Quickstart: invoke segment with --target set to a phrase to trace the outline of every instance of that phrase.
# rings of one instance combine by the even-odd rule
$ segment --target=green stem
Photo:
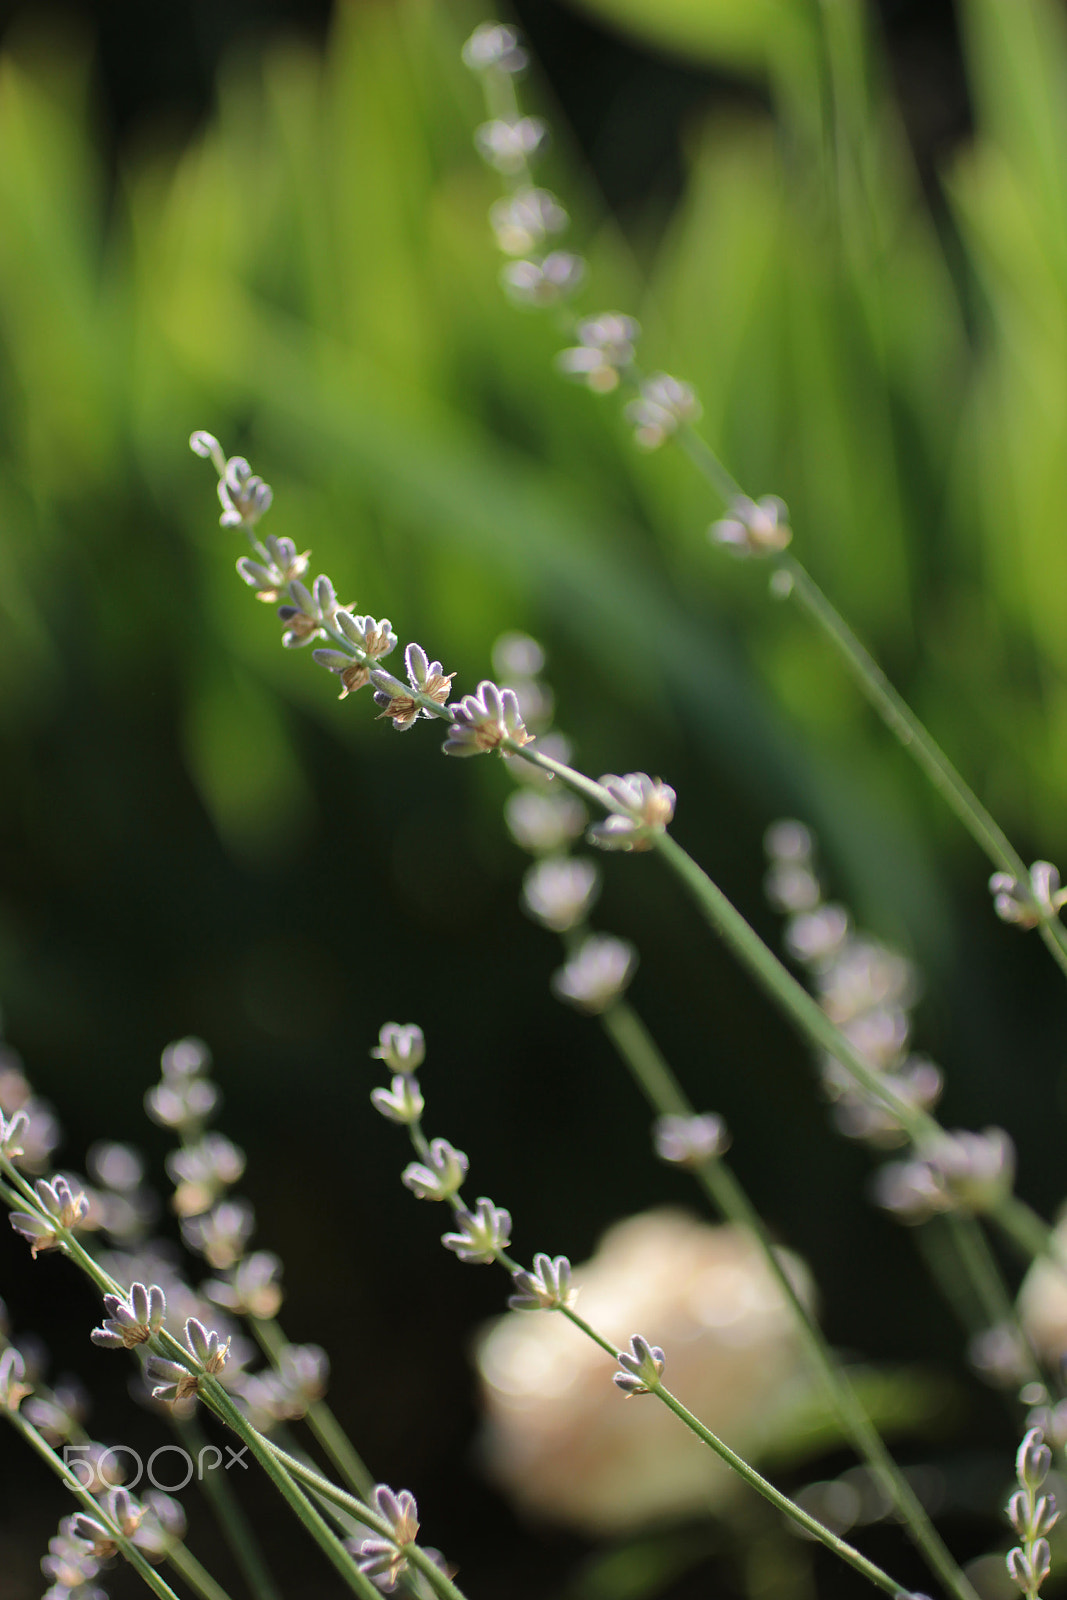
[[[168,1550],[166,1558],[169,1563],[202,1600],[230,1600],[229,1596],[184,1544],[178,1543]]]
[[[311,1537],[316,1542],[352,1592],[367,1600],[380,1600],[380,1593],[360,1569],[356,1561],[296,1483],[292,1474],[280,1464],[267,1440],[248,1423],[217,1379],[202,1376],[199,1394],[229,1427],[240,1436]]]
[[[73,1472],[55,1453],[34,1427],[17,1412],[8,1412],[7,1416],[26,1442],[48,1465],[75,1497],[88,1515],[104,1526],[126,1560],[160,1600],[178,1600],[178,1596],[162,1576],[152,1567],[139,1549],[123,1534],[102,1504],[95,1500]]]
[[[901,1595],[902,1587],[883,1570],[785,1496],[695,1417],[664,1385],[657,1383],[649,1389],[699,1438],[747,1483],[782,1513],[876,1585],[895,1596]],[[563,1308],[564,1315],[617,1362],[619,1351],[579,1315],[569,1308]]]
[[[693,1174],[718,1212],[746,1232],[753,1240],[783,1294],[810,1362],[819,1375],[845,1431],[902,1517],[907,1533],[950,1592],[965,1600],[977,1600],[976,1592],[958,1566],[883,1441],[786,1270],[763,1221],[729,1166],[717,1156],[693,1166]],[[650,1106],[661,1115],[693,1116],[695,1111],[638,1014],[624,1001],[619,1001],[601,1014],[600,1021]]]
[[[988,1327],[1006,1326],[1011,1329],[1028,1365],[1027,1380],[1045,1385],[1034,1351],[1020,1323],[1012,1300],[1005,1287],[1000,1270],[978,1221],[975,1217],[950,1212],[946,1218],[956,1251],[977,1293],[984,1318]]]
[[[210,1506],[219,1528],[250,1591],[259,1600],[281,1600],[281,1593],[274,1582],[250,1524],[225,1474],[216,1470],[200,1473],[198,1487]],[[172,1417],[172,1426],[193,1458],[199,1460],[201,1450],[208,1442],[198,1422],[193,1418]]]
[[[1006,835],[800,561],[787,552],[773,558],[774,571],[787,579],[787,592],[829,640],[844,661],[863,694],[898,741],[907,750],[991,862],[1025,886],[1029,881],[1028,868]],[[683,451],[726,503],[744,493],[708,444],[689,427],[677,434]],[[1039,925],[1042,938],[1057,964],[1067,975],[1067,930],[1054,913],[1042,914]]]
[[[313,1401],[305,1414],[305,1420],[329,1458],[353,1491],[362,1499],[367,1499],[373,1492],[376,1481],[360,1457],[330,1408],[323,1400]],[[249,1322],[261,1348],[276,1366],[289,1342],[275,1319],[249,1317]]]

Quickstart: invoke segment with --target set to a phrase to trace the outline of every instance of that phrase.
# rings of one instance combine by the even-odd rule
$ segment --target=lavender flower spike
[[[648,1393],[657,1387],[665,1365],[665,1357],[662,1348],[652,1346],[640,1335],[633,1335],[631,1341],[631,1352],[621,1352],[618,1359],[623,1371],[615,1373],[613,1381],[629,1397]]]
[[[497,749],[506,741],[522,746],[531,740],[523,722],[517,697],[513,690],[499,688],[488,679],[479,684],[477,693],[466,696],[453,706],[453,720],[448,736],[442,747],[447,755],[470,756]]]
[[[475,1212],[466,1212],[459,1217],[457,1230],[442,1235],[442,1245],[455,1253],[460,1261],[470,1264],[491,1264],[510,1241],[512,1221],[510,1213],[506,1209],[494,1206],[490,1199],[481,1196],[478,1200]]]
[[[125,1300],[114,1294],[104,1295],[104,1305],[108,1315],[102,1326],[92,1330],[90,1337],[93,1343],[105,1348],[131,1348],[144,1343],[161,1329],[166,1315],[166,1303],[163,1289],[156,1284],[149,1288],[140,1282],[133,1284]]]

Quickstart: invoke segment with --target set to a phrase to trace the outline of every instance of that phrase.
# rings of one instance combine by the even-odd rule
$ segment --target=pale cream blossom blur
[[[523,1508],[593,1534],[607,1534],[639,1524],[716,1509],[729,1501],[739,1483],[730,1470],[651,1397],[627,1404],[612,1386],[612,1361],[565,1318],[551,1311],[514,1311],[489,1326],[476,1349],[486,1411],[485,1452],[490,1471]],[[623,1349],[636,1329],[665,1349],[669,1386],[712,1430],[749,1458],[776,1435],[776,1416],[791,1407],[803,1382],[802,1358],[791,1316],[779,1287],[753,1243],[733,1227],[706,1225],[676,1211],[657,1210],[619,1222],[606,1233],[594,1258],[572,1271],[579,1314]],[[782,1254],[792,1279],[806,1298],[810,1291],[807,1273],[797,1258]]]
[[[1034,1262],[1024,1279],[1019,1292],[1017,1306],[1024,1332],[1038,1355],[1057,1368],[1067,1351],[1067,1206],[1060,1213],[1053,1235],[1058,1255],[1058,1262],[1044,1256]]]

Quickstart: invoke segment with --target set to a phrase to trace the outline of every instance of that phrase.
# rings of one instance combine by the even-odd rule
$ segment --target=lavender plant
[[[779,824],[768,837],[771,897],[789,916],[786,945],[811,985],[799,983],[670,830],[685,796],[644,771],[592,777],[572,764],[567,740],[550,728],[552,700],[537,642],[512,634],[497,647],[496,678],[455,695],[453,673],[414,640],[403,647],[403,677],[382,665],[400,646],[393,623],[342,603],[325,573],[308,583],[310,553],[257,529],[272,505],[272,489],[206,431],[189,443],[216,467],[222,526],[248,535],[237,572],[262,603],[276,607],[285,649],[312,647],[312,660],[336,678],[342,700],[368,689],[381,719],[403,733],[426,721],[444,724],[443,753],[459,758],[498,754],[517,781],[506,815],[514,839],[536,858],[522,886],[527,913],[562,940],[564,958],[550,985],[557,998],[599,1022],[655,1114],[651,1141],[659,1159],[691,1171],[715,1209],[753,1240],[775,1282],[831,1406],[936,1580],[960,1600],[976,1594],[890,1454],[755,1208],[725,1162],[730,1135],[716,1111],[697,1112],[626,995],[640,960],[634,944],[589,926],[602,868],[570,849],[580,837],[605,855],[655,854],[742,964],[816,1052],[823,1086],[842,1134],[876,1147],[908,1147],[905,1160],[881,1168],[878,1200],[907,1221],[949,1218],[952,1244],[988,1315],[986,1332],[1007,1329],[1020,1362],[1015,1384],[1026,1406],[1054,1410],[1059,1384],[1021,1328],[983,1228],[990,1221],[1033,1258],[1067,1271],[1052,1230],[1015,1195],[1013,1145],[1004,1130],[945,1130],[936,1118],[941,1072],[907,1050],[914,975],[903,959],[854,933],[847,911],[823,901],[809,833],[801,823]],[[82,1270],[103,1298],[93,1344],[133,1358],[150,1401],[186,1430],[200,1405],[247,1449],[351,1593],[462,1596],[446,1558],[421,1544],[415,1496],[376,1482],[324,1400],[329,1359],[319,1347],[290,1345],[279,1325],[281,1264],[270,1251],[252,1251],[253,1208],[231,1192],[244,1174],[244,1152],[209,1124],[219,1101],[205,1046],[185,1039],[163,1052],[161,1081],[147,1095],[148,1115],[179,1137],[166,1162],[184,1246],[218,1275],[194,1289],[151,1233],[155,1218],[135,1153],[103,1146],[95,1161],[99,1189],[51,1166],[58,1136],[53,1117],[9,1067],[0,1097],[0,1195],[33,1258],[54,1251]],[[528,58],[515,29],[494,23],[475,30],[463,55],[484,86],[489,118],[475,133],[476,148],[506,185],[489,219],[506,261],[502,287],[519,308],[552,308],[569,343],[556,358],[560,373],[602,396],[620,392],[637,446],[652,451],[674,440],[726,504],[710,538],[740,556],[769,562],[773,595],[795,599],[835,645],[867,696],[991,859],[995,914],[1021,928],[1034,927],[1067,972],[1067,934],[1058,918],[1067,896],[1049,862],[1029,868],[790,551],[793,534],[783,501],[747,497],[696,430],[701,403],[683,379],[637,368],[638,324],[620,311],[578,317],[559,310],[590,277],[581,256],[555,246],[568,221],[560,200],[534,183],[532,164],[546,139],[545,124],[522,112],[514,85]],[[400,1180],[416,1199],[447,1208],[442,1244],[461,1264],[503,1266],[514,1313],[558,1315],[601,1350],[617,1398],[659,1404],[784,1517],[889,1595],[907,1593],[897,1579],[761,1474],[665,1386],[672,1354],[638,1330],[622,1349],[577,1311],[570,1258],[538,1249],[526,1264],[511,1252],[513,1215],[489,1197],[465,1198],[470,1159],[447,1139],[423,1132],[425,1040],[416,1024],[385,1023],[373,1053],[390,1075],[370,1096],[382,1118],[406,1130],[414,1153]],[[204,1600],[228,1599],[185,1545],[182,1509],[107,1481],[72,1393],[47,1387],[4,1333],[0,1343],[0,1411],[79,1502],[43,1562],[51,1600],[99,1600],[101,1567],[121,1557],[156,1595],[178,1599],[157,1568],[163,1560]],[[1050,1572],[1055,1500],[1043,1489],[1053,1461],[1040,1427],[1031,1426],[1020,1448],[1008,1516],[1019,1542],[1005,1558],[1012,1581],[1034,1600]],[[214,1502],[256,1600],[275,1600],[276,1589],[253,1537],[225,1496]],[[290,1431],[304,1421],[342,1483],[319,1470]],[[258,1340],[268,1366],[253,1374],[242,1325]],[[71,1445],[84,1452],[85,1482],[66,1459]]]

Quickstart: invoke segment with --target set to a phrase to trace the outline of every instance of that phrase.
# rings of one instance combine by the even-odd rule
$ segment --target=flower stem
[[[177,1572],[202,1600],[230,1600],[229,1596],[184,1544],[178,1542],[168,1550],[166,1559]]]
[[[380,1600],[379,1592],[294,1480],[294,1476],[280,1464],[265,1438],[245,1419],[217,1379],[204,1376],[200,1384],[200,1395],[223,1421],[242,1438],[255,1458],[312,1538],[316,1542],[352,1592],[367,1600]]]
[[[660,1382],[649,1388],[683,1423],[746,1482],[788,1518],[802,1528],[876,1585],[894,1596],[902,1595],[902,1586],[887,1573],[785,1496],[706,1427]],[[617,1362],[619,1351],[571,1308],[563,1308],[563,1314]]]
[[[784,1296],[811,1364],[815,1368],[846,1433],[901,1516],[908,1535],[949,1590],[962,1600],[977,1600],[975,1591],[952,1557],[919,1500],[889,1452],[823,1334],[798,1293],[760,1215],[729,1166],[720,1157],[712,1157],[693,1167],[693,1174],[719,1213],[745,1231],[755,1243]],[[650,1106],[660,1114],[692,1116],[695,1111],[640,1017],[626,1001],[618,1001],[601,1015],[600,1021]]]
[[[840,654],[862,692],[892,734],[910,754],[992,864],[1024,884],[1030,879],[1026,865],[1006,835],[800,561],[787,551],[773,558],[774,573],[783,575],[782,591],[792,597]],[[690,427],[678,434],[683,451],[726,503],[744,493],[708,444]],[[1067,930],[1055,915],[1043,916],[1039,925],[1042,938],[1057,964],[1067,975]]]
[[[256,1600],[283,1600],[271,1575],[254,1533],[236,1496],[224,1473],[209,1471],[199,1474],[198,1486],[209,1504],[220,1530],[249,1589]],[[183,1439],[191,1457],[198,1460],[207,1441],[196,1419],[173,1417],[172,1424],[179,1438]]]
[[[324,1478],[317,1471],[268,1440],[263,1440],[267,1447],[289,1472],[317,1494],[350,1512],[369,1524],[373,1524],[377,1521],[361,1501]],[[443,1600],[467,1600],[462,1592],[419,1546],[411,1544],[402,1547],[409,1562],[425,1576]]]

